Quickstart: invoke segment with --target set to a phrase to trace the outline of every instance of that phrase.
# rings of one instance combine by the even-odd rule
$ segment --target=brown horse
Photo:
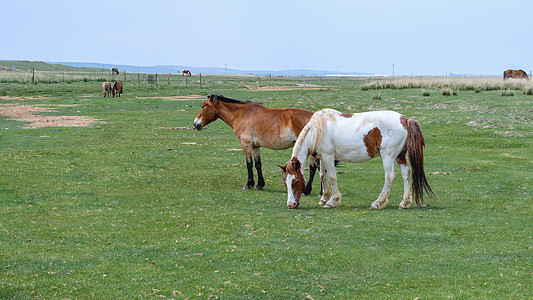
[[[114,67],[116,68],[112,68],[112,74],[115,74],[115,72],[118,76],[119,72],[118,68]]]
[[[103,82],[102,85],[103,94],[104,98],[107,96],[109,96],[111,94],[112,86],[110,82]]]
[[[112,95],[114,98],[116,93],[117,93],[119,98],[123,91],[123,86],[121,81],[115,81],[112,88]]]
[[[505,80],[510,78],[519,79],[529,79],[527,74],[525,71],[521,70],[515,70],[509,69],[503,72],[503,79]]]
[[[182,76],[186,75],[190,77],[192,76],[192,73],[188,70],[183,70],[182,72]]]
[[[246,164],[248,172],[248,180],[242,189],[251,189],[254,185],[252,153],[255,163],[255,167],[258,174],[258,182],[255,188],[261,190],[265,184],[261,169],[260,146],[275,150],[286,149],[293,146],[303,128],[313,115],[312,111],[301,109],[274,109],[268,108],[259,103],[245,101],[247,102],[226,98],[221,95],[210,95],[206,101],[202,103],[201,108],[194,121],[194,127],[198,130],[219,118],[232,128],[244,151],[246,158]],[[309,182],[303,194],[311,193],[313,177],[318,166],[317,161],[311,158]]]

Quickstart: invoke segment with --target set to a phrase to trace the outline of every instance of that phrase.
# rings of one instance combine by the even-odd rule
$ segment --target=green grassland
[[[88,298],[95,299],[128,298],[308,298],[435,299],[446,298],[532,298],[532,237],[533,97],[517,89],[512,97],[502,97],[499,90],[456,89],[457,96],[443,96],[438,86],[427,96],[422,96],[427,87],[369,89],[373,81],[335,78],[264,78],[237,76],[205,76],[201,86],[194,75],[188,82],[181,78],[155,85],[127,80],[121,98],[102,98],[99,80],[33,84],[0,82],[0,104],[54,107],[41,115],[86,116],[99,120],[87,127],[54,127],[28,128],[25,123],[0,114],[0,298]],[[241,148],[230,127],[219,120],[198,133],[191,125],[203,99],[210,94],[260,102],[269,107],[292,107],[316,110],[328,107],[343,111],[394,110],[419,120],[426,140],[425,166],[429,182],[439,198],[427,207],[398,211],[403,191],[401,179],[394,183],[387,208],[375,212],[367,209],[383,188],[383,171],[380,158],[361,164],[340,163],[338,181],[343,198],[342,207],[327,210],[318,206],[318,181],[311,196],[303,197],[298,211],[286,209],[286,192],[278,165],[289,161],[292,149],[277,151],[261,149],[266,185],[263,191],[241,189],[247,177],[243,152],[229,150]],[[250,89],[259,86],[297,87],[293,89]],[[320,90],[297,88],[300,83],[321,86]],[[176,96],[201,95],[197,98],[176,98]]]

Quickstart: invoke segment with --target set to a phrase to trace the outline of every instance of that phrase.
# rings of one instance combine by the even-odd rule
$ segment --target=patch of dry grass
[[[362,85],[361,89],[366,90],[377,89],[395,89],[400,90],[410,88],[419,88],[433,90],[437,90],[450,89],[456,91],[469,91],[467,90],[482,92],[480,91],[503,90],[522,90],[525,94],[529,90],[533,89],[533,81],[527,80],[518,80],[514,79],[504,80],[500,77],[398,77],[394,78],[376,78],[368,83]]]

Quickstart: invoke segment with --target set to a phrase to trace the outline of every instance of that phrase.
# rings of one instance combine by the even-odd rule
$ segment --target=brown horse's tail
[[[423,198],[424,192],[434,200],[436,197],[427,181],[424,170],[424,164],[423,149],[425,146],[425,142],[418,121],[409,118],[407,121],[407,132],[408,130],[407,147],[408,155],[412,171],[412,190],[415,199],[415,203],[420,206],[425,203]]]

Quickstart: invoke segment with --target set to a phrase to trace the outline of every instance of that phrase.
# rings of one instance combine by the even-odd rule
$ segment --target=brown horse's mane
[[[211,95],[210,98],[213,97],[213,100],[218,100],[227,103],[247,104],[257,104],[262,105],[262,103],[258,102],[248,101],[244,101],[228,98],[227,98],[222,95]]]

